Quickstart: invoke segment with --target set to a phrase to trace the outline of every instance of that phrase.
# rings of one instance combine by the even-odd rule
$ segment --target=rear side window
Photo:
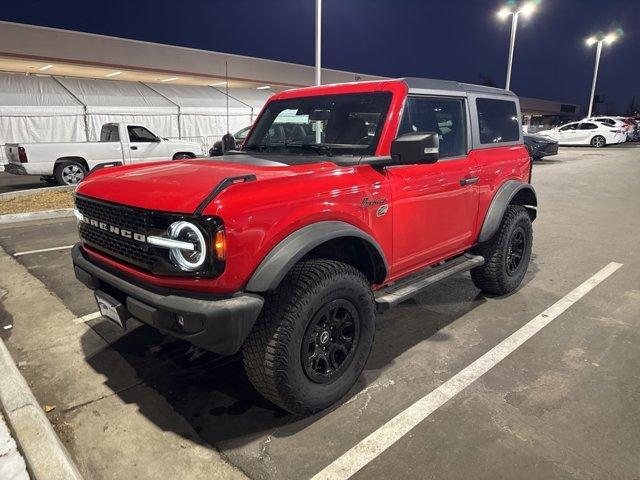
[[[399,129],[398,135],[415,132],[436,132],[439,137],[439,158],[445,158],[466,156],[466,125],[463,100],[458,99],[427,97],[408,97]]]
[[[590,123],[581,123],[579,127],[580,130],[593,130],[598,128],[596,124]]]
[[[476,101],[480,133],[480,142],[483,144],[490,144],[512,142],[520,140],[520,131],[517,110],[515,102],[506,100],[499,100],[483,98],[478,98]]]
[[[108,124],[102,127],[101,131],[100,142],[119,142],[119,129],[118,125]]]

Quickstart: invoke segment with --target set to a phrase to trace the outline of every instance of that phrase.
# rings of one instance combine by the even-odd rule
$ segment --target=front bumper
[[[25,168],[21,165],[13,163],[8,163],[4,164],[4,171],[11,174],[18,175],[28,175],[28,174]]]
[[[187,341],[201,348],[222,354],[229,355],[238,351],[252,328],[263,306],[264,299],[257,295],[241,293],[215,299],[189,297],[172,291],[167,294],[157,293],[151,290],[125,280],[101,267],[89,259],[78,242],[72,249],[72,257],[76,278],[91,289],[105,292],[120,302],[126,310],[127,315],[155,328],[164,333]],[[180,316],[183,326],[177,322]]]
[[[532,153],[534,156],[541,157],[554,155],[558,154],[558,143],[554,142],[547,143],[537,143],[532,146]]]

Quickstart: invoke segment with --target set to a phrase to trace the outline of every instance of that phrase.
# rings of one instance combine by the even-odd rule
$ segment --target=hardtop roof
[[[470,92],[484,94],[512,96],[516,96],[513,92],[504,89],[479,85],[458,82],[456,81],[421,78],[410,77],[398,79],[405,82],[408,86],[410,90],[432,90],[456,92]]]

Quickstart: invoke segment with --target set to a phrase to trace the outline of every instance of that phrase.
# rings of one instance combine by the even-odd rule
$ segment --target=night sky
[[[499,21],[494,13],[505,3],[498,0],[324,0],[323,29],[323,67],[394,77],[415,76],[483,83],[483,77],[491,77],[499,87],[504,86],[509,38],[510,21]],[[314,0],[184,0],[180,2],[164,0],[54,1],[23,0],[19,2],[3,2],[0,17],[5,20],[273,59],[311,65],[314,61]],[[597,92],[606,96],[607,104],[598,107],[626,111],[634,94],[640,106],[640,0],[542,0],[537,13],[519,23],[511,88],[518,94],[585,105],[588,101],[595,57],[595,46],[587,47],[583,41],[593,33],[622,28],[625,34],[622,40],[604,48]]]

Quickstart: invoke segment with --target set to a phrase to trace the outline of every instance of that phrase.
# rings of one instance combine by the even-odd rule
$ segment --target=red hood
[[[127,166],[105,168],[93,173],[77,187],[77,193],[111,202],[154,210],[192,214],[212,190],[225,178],[255,173],[257,180],[293,175],[300,172],[302,168],[275,163],[273,167],[202,159],[196,160],[161,162]],[[305,171],[310,171],[307,164]]]

